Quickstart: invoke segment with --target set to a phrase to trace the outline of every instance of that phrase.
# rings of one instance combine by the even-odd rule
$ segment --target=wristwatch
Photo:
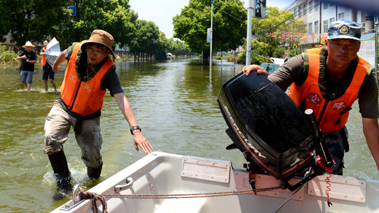
[[[133,131],[137,129],[141,132],[143,130],[138,126],[134,126],[130,128],[130,131],[133,136]]]

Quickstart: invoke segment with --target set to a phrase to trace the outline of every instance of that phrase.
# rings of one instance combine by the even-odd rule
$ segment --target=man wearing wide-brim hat
[[[27,41],[25,45],[21,46],[25,49],[17,56],[17,59],[21,61],[21,81],[27,89],[28,93],[30,91],[33,80],[34,68],[34,64],[37,63],[37,58],[35,52],[31,49],[35,46],[29,41]]]
[[[361,25],[355,22],[345,20],[341,20],[332,23],[328,30],[328,36],[325,43],[325,47],[316,49],[309,49],[304,53],[294,57],[284,64],[276,71],[267,77],[285,91],[291,85],[289,95],[294,102],[299,106],[302,111],[309,108],[313,110],[318,121],[320,128],[324,135],[332,157],[336,164],[333,169],[333,173],[342,175],[342,169],[344,166],[344,153],[349,151],[349,147],[347,130],[345,126],[349,116],[349,112],[352,108],[353,103],[358,99],[359,109],[362,118],[363,130],[367,143],[378,169],[379,169],[379,129],[378,120],[379,116],[378,101],[378,87],[376,79],[377,72],[370,65],[367,61],[357,55],[360,48],[361,29]],[[252,71],[256,71],[260,74],[267,76],[267,72],[263,68],[256,65],[252,65],[242,68],[247,75]]]
[[[66,196],[67,192],[71,190],[71,176],[67,165],[67,161],[63,149],[63,144],[67,139],[70,127],[73,126],[77,142],[82,152],[82,159],[87,168],[87,173],[90,178],[98,179],[101,173],[103,162],[100,151],[102,143],[102,139],[100,131],[100,111],[103,106],[103,98],[108,88],[112,97],[114,96],[122,113],[129,124],[130,128],[125,128],[125,131],[130,131],[133,136],[133,142],[136,150],[139,151],[139,146],[145,153],[149,153],[153,150],[151,146],[141,133],[141,128],[138,126],[131,107],[123,92],[119,79],[115,71],[116,67],[110,56],[117,57],[113,51],[112,47],[114,40],[111,34],[103,30],[94,30],[89,39],[79,43],[75,43],[60,54],[54,63],[53,70],[58,73],[60,63],[68,60],[68,64],[65,72],[65,76],[61,86],[61,97],[55,101],[52,109],[46,119],[45,126],[44,146],[43,150],[48,156],[57,180],[57,192],[54,196],[54,199],[60,199]]]

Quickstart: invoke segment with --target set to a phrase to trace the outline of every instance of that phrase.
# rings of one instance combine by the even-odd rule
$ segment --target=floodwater
[[[228,151],[224,148],[232,142],[225,133],[227,126],[218,108],[217,96],[223,83],[241,70],[242,65],[217,61],[212,70],[206,65],[198,65],[198,59],[183,59],[163,62],[147,62],[141,63],[127,62],[117,63],[117,71],[125,94],[128,98],[143,134],[156,151],[232,161],[234,168],[242,168],[244,161],[243,155],[237,150]],[[59,98],[60,94],[55,94],[49,82],[49,92],[44,93],[41,67],[36,67],[31,92],[28,93],[20,81],[20,77],[15,67],[8,67],[1,65],[0,70],[0,172],[0,212],[48,212],[68,201],[71,197],[58,201],[52,199],[56,186],[47,156],[42,151],[45,119],[51,108],[54,101]],[[122,115],[114,98],[108,92],[105,97],[101,121],[101,133],[103,137],[102,153],[104,164],[101,178],[97,181],[89,180],[86,176],[86,168],[80,157],[80,150],[77,145],[72,130],[64,147],[71,172],[76,182],[82,184],[86,190],[120,171],[145,155],[142,151],[138,152],[134,149],[128,124]],[[344,174],[350,176],[379,180],[379,174],[366,144],[362,130],[361,117],[355,104],[348,123],[350,138],[350,152],[346,153]],[[63,77],[64,66],[56,77],[56,82],[60,87]]]

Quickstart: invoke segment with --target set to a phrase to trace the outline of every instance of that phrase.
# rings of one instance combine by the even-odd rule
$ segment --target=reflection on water
[[[241,168],[245,161],[242,155],[238,150],[228,151],[224,148],[232,142],[224,132],[227,127],[217,105],[217,96],[223,83],[241,70],[242,66],[224,62],[216,64],[211,71],[208,66],[197,65],[198,60],[173,60],[175,61],[137,63],[131,62],[117,63],[117,70],[124,92],[130,102],[139,124],[142,128],[143,134],[157,151],[232,161],[234,168]],[[61,94],[52,92],[51,84],[49,93],[44,93],[41,68],[35,72],[32,87],[32,92],[28,93],[20,82],[20,76],[14,67],[0,67],[0,114],[1,118],[0,127],[0,154],[1,158],[0,173],[0,212],[48,212],[67,202],[70,198],[59,201],[53,201],[52,196],[56,186],[53,180],[52,170],[47,157],[42,151],[45,119],[54,102]],[[70,170],[76,182],[81,183],[87,189],[106,179],[131,164],[145,155],[143,152],[137,153],[134,148],[128,125],[122,115],[114,98],[107,93],[104,100],[104,107],[101,120],[101,131],[103,138],[102,152],[104,163],[102,177],[96,181],[89,180],[86,176],[86,168],[80,157],[80,150],[71,131],[69,138],[64,147]],[[355,105],[348,124],[351,151],[346,154],[345,173],[347,175],[379,180],[379,175],[374,162],[369,152],[361,130],[361,118]],[[63,71],[56,75],[57,86],[63,81]]]

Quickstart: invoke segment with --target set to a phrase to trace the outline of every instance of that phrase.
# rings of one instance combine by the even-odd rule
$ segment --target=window
[[[297,18],[298,14],[298,9],[296,7],[294,10],[294,18]]]
[[[316,21],[314,23],[314,33],[318,34],[319,32],[319,27],[318,29],[319,25],[319,23],[320,22]]]
[[[309,23],[308,26],[308,33],[312,33],[313,25],[313,23]]]
[[[303,5],[299,6],[299,11],[298,16],[299,18],[302,17],[302,8],[303,10],[302,6]]]
[[[344,12],[340,13],[338,15],[338,20],[344,20]]]
[[[324,10],[328,9],[329,5],[329,3],[323,3]]]
[[[328,31],[328,20],[324,20],[326,21],[323,21],[323,27],[324,31],[322,32],[327,33]]]
[[[313,7],[313,1],[309,1],[308,6],[309,10],[309,14],[312,13]]]
[[[321,4],[320,4],[319,0],[318,1],[314,1],[314,6],[315,12],[318,12]]]
[[[330,18],[329,21],[330,26],[335,20],[334,16],[333,18]]]
[[[303,16],[306,16],[307,10],[307,4],[303,4]]]

